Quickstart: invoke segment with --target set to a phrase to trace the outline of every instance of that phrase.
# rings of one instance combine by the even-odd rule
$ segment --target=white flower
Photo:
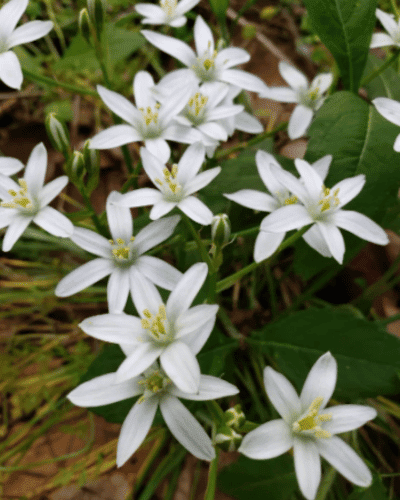
[[[11,176],[17,173],[24,168],[24,167],[23,163],[19,160],[11,157],[0,157],[0,173],[4,176]]]
[[[136,451],[144,440],[152,424],[157,408],[159,407],[166,424],[176,439],[191,453],[199,459],[210,461],[215,458],[215,451],[210,439],[203,428],[178,398],[197,401],[205,401],[234,395],[239,392],[235,386],[219,378],[207,375],[200,375],[199,391],[195,394],[186,393],[177,388],[164,372],[154,364],[143,375],[121,382],[117,382],[116,373],[111,373],[97,377],[82,384],[67,395],[70,401],[78,406],[89,407],[95,407],[110,404],[136,396],[141,395],[128,414],[122,426],[117,449],[117,467],[122,466]]]
[[[153,4],[141,3],[135,5],[135,10],[140,14],[146,17],[140,21],[144,24],[161,25],[168,25],[174,27],[180,27],[185,25],[187,20],[184,14],[186,13],[198,4],[200,0],[182,0],[178,2],[177,0],[160,0],[159,6]]]
[[[264,371],[264,382],[267,395],[282,418],[267,422],[245,436],[239,449],[242,454],[254,459],[268,459],[281,455],[293,447],[294,454],[295,470],[300,489],[307,500],[311,500],[315,498],[321,477],[320,455],[324,458],[348,480],[359,486],[367,487],[371,484],[372,476],[368,468],[357,454],[342,440],[334,435],[356,429],[375,417],[377,413],[372,407],[357,405],[341,405],[325,408],[335,388],[337,376],[337,363],[328,351],[317,360],[308,375],[299,398],[291,383],[281,374],[268,366]]]
[[[323,94],[328,90],[332,83],[333,75],[328,73],[317,75],[310,85],[305,75],[292,66],[282,60],[279,64],[279,70],[282,76],[291,88],[285,87],[268,88],[266,92],[259,94],[263,97],[281,102],[298,103],[293,112],[290,118],[288,128],[288,134],[291,139],[299,138],[305,134],[312,120],[315,111],[319,109],[323,103],[324,99]]]
[[[135,277],[135,286],[132,291],[133,302],[141,318],[124,314],[107,314],[95,316],[85,320],[79,325],[85,333],[101,340],[120,344],[127,349],[127,358],[121,365],[116,373],[116,380],[120,382],[139,375],[159,358],[162,368],[178,388],[191,394],[198,391],[200,380],[200,369],[196,356],[207,340],[214,325],[218,306],[204,304],[189,308],[192,302],[202,286],[207,276],[208,269],[206,263],[198,263],[189,268],[171,293],[165,305],[156,287],[138,272]]]
[[[395,46],[400,47],[400,21],[396,21],[393,16],[379,9],[376,9],[376,15],[383,26],[386,29],[387,33],[373,33],[370,48],[374,48],[388,46]]]
[[[271,194],[266,193],[250,189],[244,189],[231,194],[224,194],[225,197],[243,206],[262,212],[273,212],[279,208],[299,203],[297,197],[292,195],[290,191],[276,174],[276,169],[282,170],[282,168],[272,155],[264,151],[259,150],[256,155],[256,164],[261,179]],[[260,262],[272,255],[282,242],[286,234],[286,231],[278,232],[267,232],[263,230],[263,222],[268,218],[264,218],[261,224],[261,229],[256,239],[254,250],[254,261]],[[315,170],[323,182],[326,178],[332,158],[330,154],[315,162],[311,167]]]
[[[400,126],[400,102],[384,97],[373,99],[372,103],[380,114],[386,119],[395,125]],[[400,133],[396,139],[394,145],[394,149],[396,152],[400,152]]]
[[[265,92],[267,88],[266,84],[259,78],[247,72],[231,68],[249,61],[250,55],[244,49],[233,47],[226,48],[219,51],[215,49],[213,33],[200,15],[195,21],[194,34],[196,53],[185,43],[175,38],[142,29],[142,33],[148,41],[162,51],[174,57],[184,64],[187,68],[173,71],[164,77],[162,81],[162,88],[158,85],[160,92],[167,88],[174,88],[184,85],[188,80],[195,78],[197,82],[212,82],[219,81],[251,91],[258,92]]]
[[[55,179],[44,186],[44,182],[47,166],[47,150],[41,142],[32,151],[27,164],[23,178],[18,179],[18,184],[5,174],[0,174],[0,197],[3,201],[0,205],[0,229],[7,227],[2,246],[3,251],[9,251],[32,221],[50,234],[60,237],[70,237],[74,230],[74,226],[67,217],[48,205],[62,190],[68,184],[68,176],[62,176]],[[3,161],[8,165],[8,171],[13,170],[20,167],[18,160],[8,163],[9,159],[5,158],[0,160],[0,166]]]
[[[52,21],[31,21],[22,26],[15,28],[18,22],[26,9],[29,0],[11,0],[0,8],[0,79],[11,88],[20,89],[23,81],[23,76],[20,64],[18,59],[14,52],[9,49],[22,44],[28,43],[43,37],[49,33],[53,27]]]
[[[311,166],[305,160],[295,159],[295,165],[301,177],[301,181],[288,172],[275,168],[275,175],[300,202],[280,208],[265,218],[260,226],[262,231],[278,233],[295,229],[299,229],[309,224],[314,224],[303,236],[306,242],[318,252],[327,257],[333,256],[338,262],[342,263],[345,249],[344,240],[339,228],[346,230],[365,240],[381,245],[386,245],[389,240],[384,230],[377,224],[361,213],[342,209],[347,203],[357,196],[362,189],[366,180],[364,174],[342,180],[330,189],[325,187],[321,178]]]
[[[144,255],[149,250],[170,237],[179,221],[180,216],[174,216],[148,224],[133,238],[133,222],[129,208],[120,207],[114,203],[121,195],[115,191],[108,196],[106,210],[109,228],[112,236],[112,241],[88,229],[76,227],[71,240],[85,250],[100,257],[87,263],[73,271],[61,280],[57,286],[55,292],[56,296],[67,297],[84,289],[106,276],[110,275],[107,288],[107,299],[110,312],[117,313],[124,310],[130,289],[134,290],[137,273],[141,273],[154,283],[161,287],[169,290],[173,289],[183,275],[169,264],[158,258]]]
[[[131,207],[154,205],[150,213],[150,219],[158,219],[177,207],[189,217],[200,224],[205,225],[211,224],[213,214],[200,200],[192,195],[210,183],[219,173],[222,168],[216,167],[198,174],[205,157],[205,147],[199,142],[188,147],[177,165],[173,165],[171,172],[166,165],[145,148],[141,148],[140,152],[144,170],[153,183],[159,189],[149,188],[141,188],[122,195],[117,202],[120,206]]]
[[[115,125],[95,135],[91,140],[90,148],[95,149],[107,149],[123,145],[131,142],[144,141],[147,148],[163,162],[169,161],[170,149],[166,140],[189,144],[201,140],[201,134],[189,127],[180,125],[174,122],[174,118],[185,106],[192,92],[192,87],[185,82],[181,87],[175,87],[175,92],[161,103],[157,101],[153,90],[155,85],[152,77],[148,72],[140,71],[135,75],[133,84],[136,107],[129,100],[117,93],[98,85],[97,89],[104,103],[117,115],[129,124]]]

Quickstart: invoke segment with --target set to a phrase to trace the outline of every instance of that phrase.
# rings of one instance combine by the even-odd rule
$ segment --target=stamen
[[[337,188],[331,195],[331,190],[328,188],[323,186],[321,195],[322,197],[318,203],[320,207],[320,211],[323,212],[335,207],[337,207],[340,203],[340,201],[338,197],[339,191],[341,189]]]
[[[158,178],[155,179],[155,181],[161,188],[165,184],[169,189],[172,195],[176,195],[181,191],[182,187],[176,180],[178,172],[178,165],[174,164],[170,172],[166,167],[163,169],[164,181]]]
[[[168,332],[167,331],[165,324],[164,324],[167,318],[166,313],[165,307],[162,303],[159,307],[158,313],[154,317],[148,309],[143,310],[143,315],[146,317],[141,320],[141,325],[143,329],[150,330],[151,335],[157,340],[165,340]]]
[[[18,191],[11,189],[7,192],[13,197],[13,200],[8,202],[1,202],[0,205],[1,207],[10,208],[22,208],[26,210],[33,210],[34,205],[28,193],[28,187],[25,179],[18,179],[18,182],[21,187],[22,188]]]
[[[199,92],[196,93],[196,94],[189,99],[188,103],[189,111],[189,115],[193,115],[194,117],[198,117],[200,113],[206,105],[208,101],[208,97]]]
[[[309,434],[313,434],[317,438],[326,438],[331,437],[331,433],[321,428],[320,423],[329,421],[333,418],[331,414],[318,414],[320,408],[323,402],[323,397],[317,397],[311,404],[306,414],[295,422],[293,424],[292,428],[294,432],[298,433]]]
[[[161,7],[167,15],[167,16],[172,17],[174,16],[176,8],[177,8],[177,0],[160,0],[160,5]]]
[[[284,204],[287,205],[295,204],[299,201],[298,200],[297,196],[294,195],[285,199]]]
[[[130,258],[131,254],[131,250],[129,246],[124,242],[126,241],[121,238],[117,238],[115,242],[113,240],[109,240],[111,245],[117,247],[112,249],[112,253],[116,260],[119,261],[126,261]]]
[[[142,386],[143,386],[144,390],[143,395],[139,398],[138,403],[141,403],[147,399],[155,394],[164,390],[170,383],[171,385],[171,380],[164,374],[159,370],[155,370],[152,374],[137,383]]]
[[[153,121],[155,125],[156,124],[158,123],[158,113],[152,110],[152,109],[149,105],[146,109],[146,110],[143,108],[139,108],[140,113],[141,112],[146,124],[146,126],[149,126]],[[158,104],[159,105],[156,104],[154,108],[159,109],[160,105]]]

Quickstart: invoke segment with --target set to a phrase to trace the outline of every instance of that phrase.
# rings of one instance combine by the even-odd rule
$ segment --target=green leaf
[[[372,485],[367,489],[355,487],[354,491],[349,495],[348,500],[388,500],[388,496],[379,476],[375,476]]]
[[[321,40],[331,52],[337,62],[345,88],[352,91],[357,92],[368,54],[371,39],[376,20],[375,15],[378,0],[303,0],[308,12],[312,29],[317,33]]]
[[[280,456],[271,460],[253,460],[241,455],[237,462],[223,469],[218,476],[218,488],[226,494],[238,500],[288,500],[297,489],[297,483],[294,470],[293,459],[287,455]]]
[[[386,97],[400,101],[400,83],[398,75],[395,69],[395,63],[394,63],[377,76],[364,87],[367,89],[369,99],[371,100],[377,97]],[[373,53],[369,54],[363,77],[367,77],[379,68],[385,63],[385,59],[379,59]]]
[[[300,390],[311,367],[318,357],[329,350],[338,362],[338,380],[334,396],[340,399],[352,399],[362,397],[374,397],[378,395],[398,393],[400,388],[398,376],[400,369],[400,339],[389,334],[377,324],[353,316],[350,312],[339,309],[315,309],[311,308],[291,315],[266,326],[263,330],[255,333],[254,346],[273,357],[280,371],[292,381],[299,391]]]
[[[216,16],[217,18],[221,18],[225,17],[227,8],[228,8],[229,4],[229,0],[209,0],[210,5],[212,10]]]

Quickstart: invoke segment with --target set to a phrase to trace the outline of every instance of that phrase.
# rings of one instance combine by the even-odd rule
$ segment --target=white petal
[[[111,258],[111,249],[109,241],[104,237],[100,235],[95,232],[85,228],[75,227],[73,235],[71,236],[71,240],[80,247],[89,252],[93,254],[107,259]]]
[[[272,232],[281,233],[295,229],[299,229],[313,222],[313,220],[304,206],[298,204],[294,204],[281,207],[263,219],[260,229],[267,232]]]
[[[250,54],[245,50],[241,48],[233,47],[230,47],[223,49],[218,53],[216,58],[215,63],[217,67],[221,67],[224,69],[230,68],[239,65],[244,64],[250,60]]]
[[[340,201],[339,208],[341,208],[358,195],[365,185],[366,179],[364,173],[359,175],[345,179],[339,182],[331,188],[331,191],[334,192],[339,189],[338,196]]]
[[[377,416],[377,412],[374,408],[367,406],[348,404],[350,405],[340,405],[328,408],[324,413],[329,413],[333,418],[329,421],[323,423],[323,429],[333,434],[337,434],[350,431],[358,428],[364,425],[368,421],[373,419]]]
[[[143,311],[148,308],[153,315],[157,314],[160,306],[163,302],[159,293],[154,284],[152,283],[138,271],[132,266],[130,271],[131,279],[131,288],[132,298],[139,315],[143,317]]]
[[[220,141],[226,141],[228,137],[226,130],[219,123],[213,122],[209,122],[198,125],[196,128],[203,134],[213,139]]]
[[[225,197],[241,205],[251,209],[266,212],[270,212],[274,211],[277,207],[277,203],[275,199],[271,196],[265,193],[258,191],[250,189],[245,189],[229,194],[224,194]]]
[[[183,212],[190,218],[196,222],[202,225],[210,225],[212,221],[213,214],[204,203],[199,200],[200,199],[190,196],[178,203],[179,209]]]
[[[394,149],[396,152],[400,152],[400,133],[396,138],[394,145]]]
[[[6,227],[12,223],[14,219],[18,217],[20,213],[18,209],[4,208],[0,208],[0,229],[2,229]]]
[[[188,346],[183,342],[175,341],[166,348],[160,357],[160,361],[162,368],[175,385],[181,390],[186,393],[195,393],[199,391],[200,377],[200,368],[197,359]]]
[[[239,391],[237,387],[219,378],[208,375],[201,375],[200,380],[199,391],[195,394],[191,394],[180,391],[178,388],[174,387],[170,388],[170,393],[174,396],[185,399],[199,401],[213,400],[224,397],[232,396],[238,394]]]
[[[170,26],[178,28],[183,26],[186,24],[187,20],[185,16],[181,16],[174,19],[168,23]],[[177,9],[176,10],[177,12]]]
[[[396,125],[400,126],[400,102],[395,101],[395,100],[383,97],[380,97],[373,100],[372,103],[376,108],[379,113],[386,119],[392,123]]]
[[[223,81],[239,87],[246,90],[265,94],[267,87],[262,79],[250,73],[241,70],[235,69],[228,69],[222,71],[220,78]]]
[[[90,286],[94,283],[100,280],[111,273],[114,268],[113,264],[109,259],[99,258],[89,262],[81,266],[70,273],[60,281],[55,290],[55,295],[59,297],[66,297],[74,294]]]
[[[373,33],[371,41],[370,48],[375,48],[389,46],[395,45],[394,41],[388,34],[384,33]]]
[[[3,5],[0,10],[0,14],[2,34],[7,35],[11,33],[15,28],[18,22],[22,16],[26,9],[28,4],[28,0],[10,0]]]
[[[181,110],[185,107],[189,99],[194,92],[197,87],[192,79],[190,80],[182,86],[176,88],[173,94],[169,94],[167,98],[162,100],[162,104],[158,111],[159,115],[159,119],[161,123],[163,123],[164,127],[170,122],[173,117],[179,114]],[[176,142],[181,142],[178,138]],[[169,137],[165,137],[166,139],[170,139]]]
[[[135,266],[145,277],[158,286],[167,290],[172,290],[177,284],[182,277],[182,273],[168,263],[158,258],[151,256],[141,256],[136,260]]]
[[[0,81],[2,81],[11,88],[16,89],[20,89],[23,81],[23,76],[20,64],[18,59],[14,52],[8,51],[0,54]]]
[[[33,222],[49,233],[55,236],[62,237],[71,237],[74,231],[74,227],[71,221],[67,217],[56,210],[52,207],[46,206],[37,213],[33,219]]]
[[[41,208],[49,204],[64,188],[68,184],[69,180],[67,176],[61,176],[46,184],[40,191],[38,197]]]
[[[107,198],[106,207],[107,218],[110,231],[113,239],[116,240],[120,238],[126,242],[129,242],[133,233],[133,225],[132,216],[129,208],[117,204],[121,196],[117,191],[112,191]]]
[[[205,282],[208,272],[208,266],[204,263],[198,263],[191,266],[183,275],[176,287],[171,293],[168,299],[166,306],[167,316],[173,323],[178,319],[180,315],[187,311],[194,299]]]
[[[368,468],[359,456],[355,453],[353,449],[338,437],[334,436],[327,439],[321,439],[317,440],[317,445],[319,453],[341,474],[347,479],[358,486],[365,487],[371,486],[372,476]]]
[[[313,110],[309,108],[299,104],[295,108],[290,118],[288,128],[288,134],[290,139],[296,139],[302,137],[306,132],[312,120],[314,114]]]
[[[181,0],[178,4],[175,11],[178,16],[178,14],[180,15],[184,14],[190,10],[198,4],[200,0]]]
[[[15,243],[17,241],[31,221],[32,221],[33,217],[22,216],[19,214],[15,214],[10,223],[8,228],[5,233],[2,246],[2,250],[5,252],[11,250]]]
[[[158,398],[152,397],[142,402],[136,402],[135,404],[128,414],[122,426],[118,442],[117,453],[117,466],[120,467],[135,453],[144,440],[153,422],[158,405]]]
[[[164,167],[165,169],[165,164],[167,160],[163,161],[157,156],[145,147],[140,148],[140,154],[144,169],[146,173],[153,183],[154,185],[158,186],[156,179],[161,179],[164,177],[163,172]]]
[[[20,188],[20,185],[15,182],[14,180],[7,176],[1,173],[0,174],[0,198],[4,200],[10,201],[12,200],[12,196],[8,192],[9,190],[13,190],[18,192]]]
[[[79,327],[87,334],[93,337],[107,342],[128,344],[132,345],[136,345],[140,342],[140,338],[143,334],[143,331],[140,319],[134,316],[123,314],[102,314],[87,318],[79,324]]]
[[[174,437],[191,453],[199,459],[211,461],[215,458],[215,451],[209,437],[199,423],[178,399],[172,396],[166,396],[160,400],[160,410],[167,425]]]
[[[255,262],[260,262],[266,259],[272,255],[277,250],[279,246],[285,238],[286,232],[278,233],[269,233],[261,230],[257,236],[255,243],[254,252],[254,258]]]
[[[258,121],[258,119],[248,113],[244,111],[235,116],[234,121],[235,125],[235,129],[249,133],[253,134],[257,134],[261,133],[264,129],[262,123]]]
[[[153,364],[163,351],[163,348],[154,346],[152,342],[142,342],[137,345],[134,350],[122,363],[119,367],[116,373],[116,381],[121,382],[137,376],[142,373]]]
[[[69,393],[66,397],[74,404],[83,407],[94,407],[106,405],[127,399],[135,396],[141,393],[142,389],[137,383],[139,379],[131,379],[119,384],[115,383],[115,373],[107,373],[107,374],[99,376],[81,384]]]
[[[211,319],[215,320],[218,309],[217,305],[200,304],[189,309],[180,316],[177,321],[175,326],[177,330],[176,338],[182,338],[183,341],[186,342],[184,337],[209,322],[210,318]]]
[[[300,159],[295,159],[294,161],[296,168],[300,175],[303,181],[306,188],[312,199],[318,200],[323,188],[323,182],[321,178],[318,174],[310,164],[304,160]]]
[[[317,221],[318,226],[331,254],[339,264],[342,264],[345,250],[345,246],[343,237],[340,231],[333,223],[329,223],[321,222]]]
[[[258,150],[255,157],[256,165],[260,176],[265,185],[268,189],[271,194],[275,194],[285,189],[285,187],[276,177],[274,173],[277,170],[282,170],[282,168],[273,155],[262,150]],[[277,168],[275,170],[271,169],[271,165],[273,165]]]
[[[187,344],[192,352],[196,355],[201,351],[213,330],[215,323],[215,317],[211,317],[206,323],[197,328],[193,331],[183,337],[183,341]]]
[[[53,22],[49,21],[43,21],[35,20],[27,23],[17,28],[13,31],[11,35],[8,39],[8,47],[11,48],[22,44],[31,42],[41,38],[48,34],[53,28]]]
[[[147,3],[139,3],[134,6],[136,11],[141,15],[146,17],[151,18],[151,21],[155,21],[154,24],[164,24],[165,20],[166,20],[166,16],[163,10],[160,6]],[[153,24],[153,22],[149,22],[149,24]],[[142,24],[144,21],[142,19]]]
[[[306,440],[296,437],[294,439],[294,458],[296,475],[301,492],[307,500],[314,500],[321,480],[321,466],[320,459],[317,447],[313,440]]]
[[[24,167],[23,163],[19,160],[15,158],[7,157],[0,157],[0,173],[6,176],[10,176],[15,174],[24,168]]]
[[[257,428],[245,435],[238,451],[248,457],[253,459],[262,460],[273,458],[283,454],[293,447],[293,439],[291,430],[284,420],[280,419],[273,420],[261,425]]]
[[[177,39],[147,30],[142,30],[141,32],[143,35],[149,42],[160,50],[168,54],[182,62],[186,66],[190,67],[194,62],[196,57],[192,49],[185,43]]]
[[[264,371],[264,381],[266,392],[274,407],[285,421],[290,425],[291,425],[298,415],[300,414],[301,408],[300,400],[295,389],[288,379],[270,367],[266,367]]]
[[[333,221],[335,225],[350,232],[363,239],[380,245],[385,245],[389,243],[388,237],[384,230],[377,224],[369,218],[362,214],[354,211],[338,210],[333,215]]]
[[[170,237],[173,233],[181,217],[176,215],[152,222],[139,231],[135,238],[134,247],[137,253],[141,255]]]
[[[202,17],[198,15],[195,22],[194,29],[194,37],[195,41],[196,51],[199,56],[203,56],[204,53],[209,52],[211,55],[214,51],[214,39],[211,30]]]
[[[331,73],[323,73],[318,75],[317,75],[313,80],[310,86],[310,90],[316,90],[321,94],[322,94],[328,90],[332,84],[333,80],[333,74]]]
[[[142,136],[136,129],[129,125],[125,125],[116,125],[112,126],[107,129],[100,132],[93,137],[90,141],[90,149],[108,149],[116,147],[130,143],[139,141],[143,140]]]
[[[189,127],[174,123],[172,123],[163,131],[163,137],[167,140],[178,142],[178,143],[189,144],[202,141],[202,134],[198,130]]]
[[[43,186],[47,168],[47,152],[43,142],[34,147],[29,157],[24,174],[24,179],[27,183],[29,192],[33,194],[33,196],[38,196]]]
[[[164,76],[156,86],[156,90],[160,97],[167,98],[178,89],[186,85],[192,86],[198,84],[199,80],[192,69],[184,68],[175,70],[168,73]]]
[[[333,158],[332,155],[325,155],[325,156],[321,158],[312,164],[312,168],[316,171],[322,180],[323,181],[325,180],[328,174],[329,169]]]
[[[276,101],[281,102],[294,103],[298,103],[298,96],[296,91],[291,88],[285,87],[269,87],[265,93],[263,93],[261,97],[270,99]]]
[[[100,85],[98,85],[97,90],[101,98],[108,108],[118,116],[122,118],[125,121],[132,125],[136,124],[141,118],[141,115],[138,109],[127,99],[123,96]],[[132,140],[127,141],[132,142],[135,140],[141,140],[139,138]],[[98,149],[96,146],[94,149]]]
[[[212,182],[212,181],[221,171],[221,167],[215,167],[199,174],[194,178],[190,181],[189,181],[185,187],[185,191],[186,195],[190,195],[199,191],[204,187]]]
[[[315,250],[322,255],[327,258],[332,257],[332,255],[318,225],[314,224],[303,236],[303,238],[309,246],[310,246]]]
[[[129,270],[125,269],[115,268],[111,274],[108,281],[107,290],[107,294],[108,306],[110,313],[120,313],[124,310],[129,293],[130,287]]]
[[[159,159],[162,163],[166,163],[169,160],[171,152],[168,143],[162,138],[156,138],[154,139],[146,139],[145,144],[148,151]]]
[[[196,175],[200,169],[205,159],[205,148],[201,143],[197,142],[189,146],[184,153],[181,158],[178,164],[178,168],[177,179],[180,184],[186,185],[188,181],[192,180]]]
[[[302,72],[301,72],[293,66],[289,64],[282,60],[279,64],[279,70],[281,74],[284,79],[288,84],[288,85],[294,89],[303,89],[308,88],[309,83],[307,79]]]
[[[323,401],[320,408],[324,408],[331,397],[335,387],[337,378],[337,364],[335,359],[330,352],[327,352],[318,359],[310,370],[303,387],[300,397],[303,412],[307,410],[313,401],[317,398],[322,397]]]
[[[171,211],[177,204],[176,202],[169,202],[162,199],[156,203],[154,205],[150,212],[150,219],[155,220],[159,219]]]
[[[283,187],[284,191],[289,191],[293,194],[299,199],[302,204],[308,204],[310,198],[308,192],[305,187],[302,181],[293,175],[282,168],[275,165],[271,163],[269,167],[272,174],[275,179],[275,182],[279,182]]]
[[[135,76],[133,86],[134,84],[134,91],[135,101],[137,108],[145,108],[149,106],[153,107],[156,103],[156,101],[152,89],[155,84],[152,76],[146,71],[139,71]]]
[[[158,202],[162,199],[162,195],[160,191],[156,189],[152,188],[140,188],[127,193],[122,195],[121,196],[118,201],[118,205],[125,207],[135,207],[152,205]]]
[[[395,19],[389,14],[385,12],[380,9],[376,9],[376,15],[379,20],[385,29],[392,37],[396,37],[398,33],[399,29],[398,23],[396,23]]]

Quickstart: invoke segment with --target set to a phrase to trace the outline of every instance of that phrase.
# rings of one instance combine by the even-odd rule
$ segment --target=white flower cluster
[[[108,276],[107,295],[109,313],[84,319],[80,326],[85,333],[103,341],[119,344],[126,357],[116,372],[104,375],[83,383],[67,396],[74,404],[90,407],[99,406],[139,396],[122,426],[117,453],[117,466],[123,465],[142,443],[151,426],[158,406],[168,427],[179,442],[198,458],[208,460],[215,459],[215,445],[201,425],[178,399],[203,401],[236,395],[240,391],[232,384],[201,372],[197,357],[214,328],[218,306],[210,304],[191,305],[207,278],[208,266],[204,263],[193,264],[184,274],[162,259],[145,254],[171,237],[180,220],[180,215],[164,216],[176,208],[196,223],[206,226],[213,223],[213,213],[195,194],[211,182],[222,170],[218,167],[200,172],[207,156],[212,157],[217,147],[237,130],[253,133],[262,133],[261,123],[233,101],[242,89],[255,92],[261,96],[297,104],[289,123],[289,136],[294,139],[304,134],[332,82],[332,74],[321,74],[310,84],[299,71],[285,63],[280,63],[280,72],[291,88],[268,88],[260,78],[235,67],[248,61],[250,57],[246,51],[237,47],[216,48],[212,32],[200,15],[194,25],[195,51],[179,39],[145,30],[141,32],[151,44],[180,61],[186,67],[170,72],[157,85],[149,73],[140,70],[134,78],[133,91],[136,105],[110,89],[98,85],[98,93],[108,108],[125,122],[101,131],[90,140],[92,150],[112,148],[134,142],[144,143],[140,150],[143,167],[154,187],[137,189],[124,194],[111,191],[106,202],[106,213],[111,240],[84,227],[74,227],[68,218],[48,205],[68,183],[67,175],[44,184],[48,155],[42,143],[33,148],[22,178],[16,181],[11,178],[24,167],[14,158],[0,158],[0,229],[8,227],[3,240],[3,251],[9,251],[31,221],[57,237],[68,237],[78,246],[97,257],[60,280],[55,292],[58,297],[69,297]],[[301,490],[307,499],[314,499],[320,480],[320,454],[356,485],[369,486],[372,475],[359,457],[336,434],[357,428],[377,415],[372,408],[350,405],[325,408],[334,390],[337,370],[335,360],[328,351],[317,361],[309,375],[299,398],[289,381],[269,367],[265,369],[265,385],[268,396],[282,418],[262,425],[245,436],[239,451],[254,459],[272,458],[293,448],[296,472]],[[255,262],[261,262],[276,251],[288,231],[310,226],[302,238],[317,251],[342,263],[345,249],[340,227],[364,239],[383,245],[388,242],[385,232],[375,223],[360,213],[343,209],[361,190],[367,179],[362,175],[343,180],[329,189],[324,183],[333,157],[327,156],[310,165],[304,160],[294,160],[300,179],[283,170],[272,155],[260,150],[255,157],[259,174],[269,193],[246,189],[224,196],[249,208],[270,213],[262,222],[254,251]],[[53,26],[51,22],[34,21],[14,29],[29,0],[11,0],[0,9],[0,77],[9,87],[20,88],[23,74],[11,47],[45,36]],[[199,0],[161,0],[160,5],[136,4],[136,11],[145,16],[143,23],[182,26],[186,21],[185,15]],[[149,214],[152,221],[134,236],[131,207],[153,206]],[[189,145],[180,160],[169,169],[171,150],[168,140]],[[124,311],[130,294],[138,316],[128,315]],[[400,125],[400,112],[395,117],[390,106],[386,116]],[[171,291],[165,304],[156,286]]]

